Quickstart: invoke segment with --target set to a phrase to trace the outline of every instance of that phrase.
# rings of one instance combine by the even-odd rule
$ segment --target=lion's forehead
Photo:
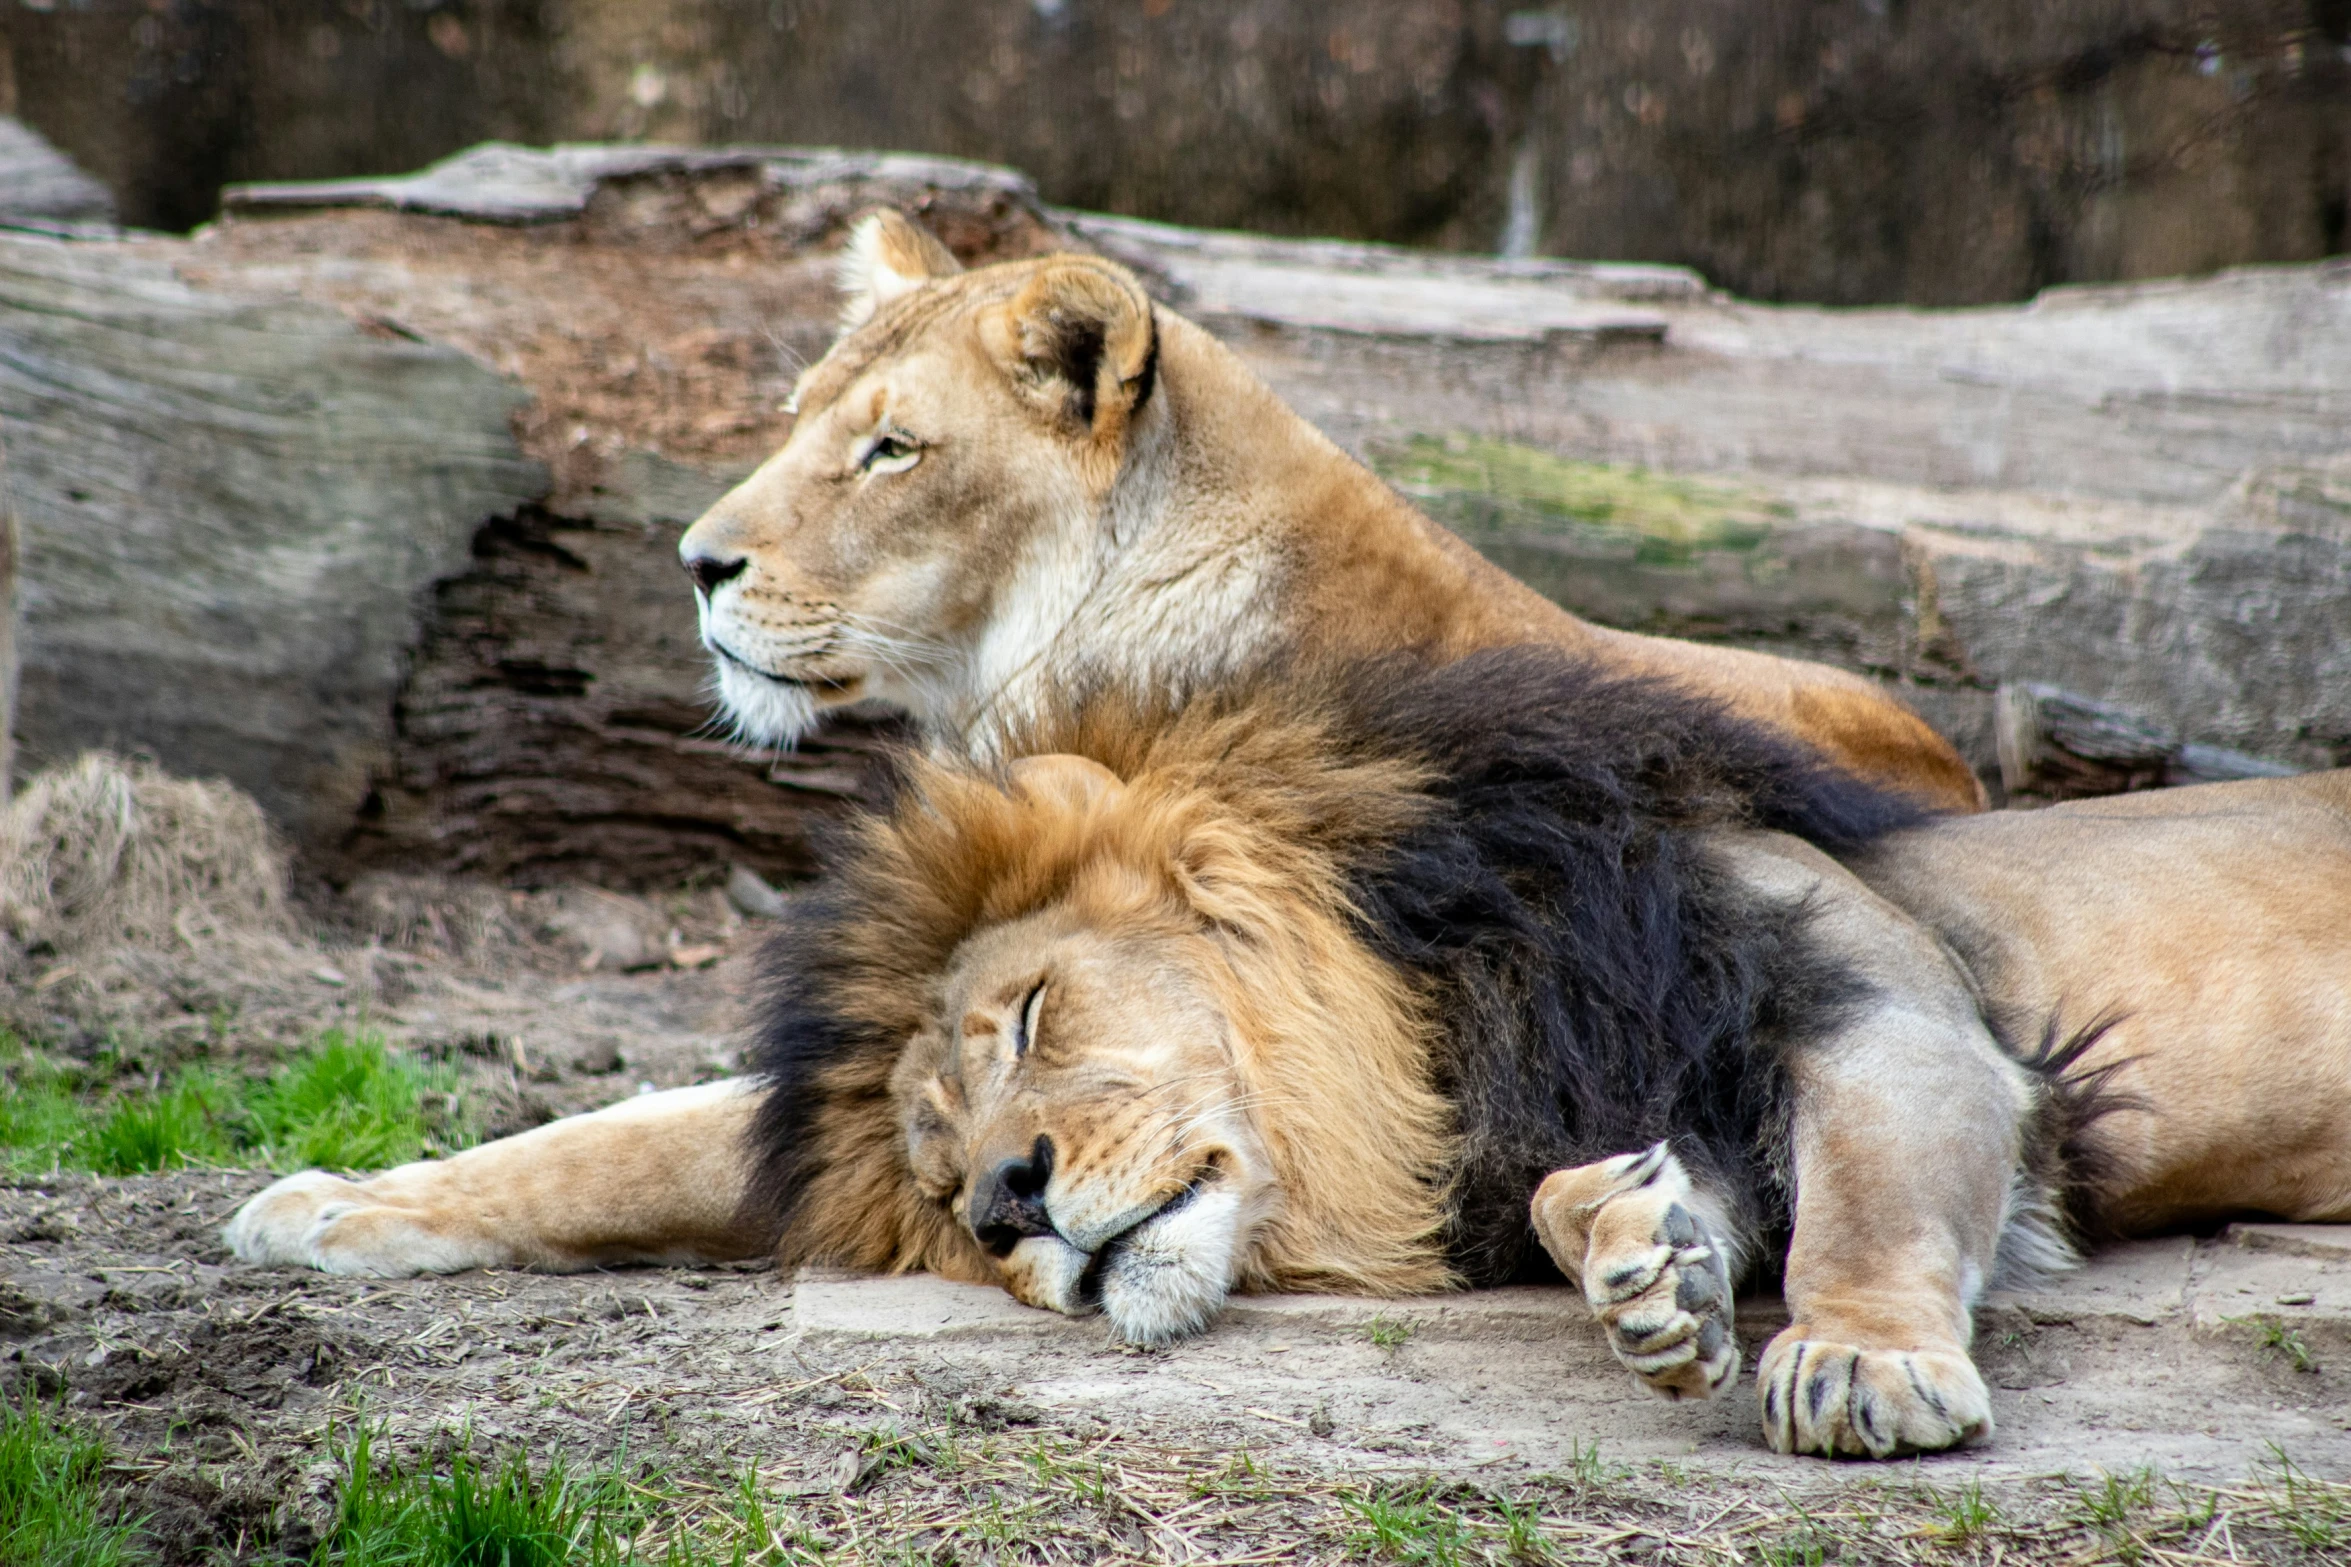
[[[982,310],[1011,296],[1018,279],[995,276],[1005,268],[991,268],[936,282],[890,302],[871,319],[837,341],[823,357],[803,371],[794,388],[793,405],[802,422],[828,411],[867,377],[904,370],[917,374],[946,367],[921,363],[927,352],[948,346],[967,347],[977,353],[976,320]],[[1033,264],[1014,263],[1023,278]]]

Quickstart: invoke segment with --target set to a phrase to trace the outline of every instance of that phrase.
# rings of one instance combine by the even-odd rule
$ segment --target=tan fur
[[[1146,399],[1129,281],[1105,264],[1062,259],[900,286],[806,381],[793,443],[688,540],[746,562],[704,604],[714,641],[740,636],[815,707],[880,694],[1017,762],[998,777],[918,763],[913,810],[866,827],[889,919],[857,928],[876,979],[844,1002],[902,1048],[839,1068],[817,1131],[823,1168],[780,1254],[999,1281],[1026,1300],[1075,1307],[1077,1264],[1033,1238],[996,1257],[973,1239],[975,1178],[1051,1129],[1071,1150],[1063,1205],[1104,1232],[1195,1188],[1226,1197],[1241,1251],[1203,1287],[1433,1290],[1450,1282],[1436,1244],[1449,1117],[1427,1081],[1425,1001],[1352,938],[1338,874],[1349,845],[1392,837],[1419,807],[1412,768],[1342,762],[1327,720],[1203,709],[1059,711],[1060,695],[1121,674],[1163,691],[1271,652],[1447,651],[1529,639],[1598,648],[1617,667],[1667,670],[1888,774],[1934,775],[1899,713],[1864,684],[1724,651],[1634,639],[1569,622],[1367,479],[1178,317],[1155,312],[1159,391]],[[2018,1168],[2037,1092],[1993,1039],[2114,1022],[2086,1062],[2134,1101],[2087,1138],[2106,1170],[2087,1218],[2127,1232],[2239,1211],[2351,1220],[2351,774],[2332,773],[1942,821],[1892,838],[1848,866],[1772,833],[1725,833],[1715,847],[1754,893],[1806,903],[1817,935],[1873,986],[1831,1035],[1804,1043],[1790,1148],[1800,1199],[1785,1272],[1792,1320],[1758,1364],[1766,1437],[1781,1449],[1885,1456],[1989,1435],[1989,1401],[1967,1355],[1971,1308],[2020,1221]],[[743,1171],[719,1149],[748,1102],[721,1088],[656,1097],[361,1183],[293,1176],[242,1208],[228,1237],[241,1256],[359,1273],[737,1255],[770,1239],[736,1217]],[[1729,1374],[1707,1272],[1737,1250],[1735,1198],[1649,1172],[1628,1190],[1614,1159],[1548,1183],[1532,1217],[1638,1377],[1663,1391],[1701,1397]],[[877,476],[855,453],[896,420],[926,444],[913,464]],[[1091,310],[1105,330],[1090,383],[1069,378],[1067,319]],[[1035,1063],[1010,1072],[1005,1044],[1040,993]],[[868,242],[891,270],[937,260],[883,232]],[[1198,1300],[1139,1323],[1143,1338],[1198,1326]],[[747,684],[746,721],[785,712]]]
[[[2252,1211],[2306,1221],[2351,1221],[2351,770],[2080,801],[2032,813],[2000,813],[1900,834],[1854,864],[1860,876],[1951,944],[1975,978],[1993,1018],[2016,1040],[2035,1041],[2052,1018],[2069,1032],[2105,1020],[2112,1025],[2082,1064],[2085,1071],[2113,1068],[2111,1086],[2129,1106],[2094,1128],[2092,1147],[2109,1168],[2097,1218],[2109,1229],[2140,1234]]]
[[[858,225],[844,260],[853,330],[799,382],[796,426],[783,449],[688,532],[684,557],[735,571],[703,597],[704,636],[720,659],[722,693],[747,732],[778,740],[805,730],[826,708],[875,697],[905,709],[934,735],[988,737],[1074,684],[1116,674],[1153,686],[1212,680],[1268,655],[1357,656],[1409,648],[1445,654],[1532,641],[1573,648],[1620,670],[1661,675],[1814,744],[1840,763],[1948,809],[1980,809],[1981,785],[1945,742],[1867,679],[1823,666],[1592,627],[1533,593],[1424,516],[1289,410],[1214,338],[1149,300],[1131,274],[1101,259],[1065,255],[962,271],[916,226],[885,212]],[[920,447],[910,467],[884,472],[858,463],[866,442],[891,429]]]
[[[1165,1310],[1129,1303],[1120,1330],[1149,1341],[1197,1328],[1229,1288],[1416,1292],[1449,1285],[1438,1242],[1449,1115],[1429,1083],[1425,1000],[1356,940],[1339,873],[1353,848],[1394,837],[1425,800],[1414,768],[1346,760],[1327,719],[1195,706],[1180,717],[1095,703],[1089,724],[1015,731],[1016,748],[1067,747],[992,775],[918,762],[905,809],[865,827],[875,916],[848,927],[870,974],[849,1010],[902,1047],[841,1069],[816,1127],[823,1163],[778,1254],[998,1282],[1031,1303],[1080,1310],[1085,1252],[1033,1240],[995,1257],[972,1238],[978,1176],[1047,1133],[1065,1150],[1054,1222],[1128,1236],[1194,1182],[1231,1197],[1232,1261]],[[2130,1230],[2230,1210],[2351,1219],[2351,773],[1942,822],[1888,840],[1850,868],[1777,833],[1725,830],[1712,849],[1753,895],[1808,907],[1814,940],[1869,982],[1861,998],[1792,1058],[1795,1223],[1784,1266],[1791,1319],[1757,1368],[1766,1438],[1780,1450],[1886,1456],[1988,1437],[1991,1406],[1968,1354],[1972,1309],[2008,1240],[2036,1225],[2021,1167],[2039,1092],[1984,1023],[2142,1005],[2086,1063],[2111,1064],[2138,1108],[2092,1127],[2113,1174],[2088,1193],[2090,1221]],[[735,1214],[741,1167],[718,1150],[750,1101],[723,1085],[644,1100],[361,1183],[297,1175],[247,1204],[228,1233],[240,1256],[369,1274],[743,1254],[762,1238]],[[1707,1397],[1736,1366],[1728,1328],[1740,1198],[1629,1155],[1546,1181],[1531,1217],[1637,1377],[1671,1396]],[[1037,1002],[1032,1056],[1015,1070],[1006,1045],[1025,998]]]

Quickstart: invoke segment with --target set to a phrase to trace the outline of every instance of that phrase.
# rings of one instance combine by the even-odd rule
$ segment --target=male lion
[[[2090,1230],[2149,1228],[2248,1209],[2300,1219],[2351,1218],[2351,773],[2212,786],[2014,815],[1935,819],[1702,699],[1545,650],[1489,650],[1437,665],[1406,658],[1232,680],[1193,699],[1067,696],[1002,736],[1010,765],[910,758],[894,803],[859,822],[823,888],[798,903],[775,955],[759,1078],[649,1097],[356,1184],[309,1171],[254,1197],[227,1233],[240,1256],[364,1274],[756,1254],[997,1282],[1032,1305],[1103,1313],[1121,1337],[1153,1344],[1202,1328],[1235,1288],[1409,1293],[1530,1276],[1546,1254],[1580,1290],[1625,1366],[1665,1396],[1709,1397],[1737,1371],[1730,1298],[1742,1276],[1780,1272],[1793,1320],[1763,1351],[1757,1375],[1766,1439],[1780,1451],[1879,1456],[1947,1447],[1991,1432],[1990,1398],[1968,1355],[1972,1304],[1996,1273],[2065,1263],[2059,1214]]]
[[[1487,646],[1545,643],[1578,652],[1617,672],[1658,675],[1804,740],[1844,767],[1948,809],[1980,809],[1981,785],[1941,737],[1865,678],[1828,667],[1593,627],[1538,596],[1426,518],[1283,405],[1216,339],[1149,299],[1128,271],[1100,259],[1069,254],[963,271],[935,238],[893,213],[863,220],[845,252],[846,333],[795,388],[796,424],[783,448],[695,524],[681,543],[726,707],[748,737],[789,742],[829,708],[874,698],[909,712],[928,734],[980,741],[1071,684],[1115,675],[1147,686],[1200,685],[1284,656],[1359,657],[1403,648],[1441,657]]]

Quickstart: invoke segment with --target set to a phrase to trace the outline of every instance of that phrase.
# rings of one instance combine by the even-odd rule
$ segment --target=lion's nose
[[[682,564],[700,591],[706,596],[714,593],[717,587],[743,573],[748,563],[747,557],[726,558],[698,553],[687,553],[682,556]]]
[[[1028,1155],[1008,1158],[983,1171],[976,1180],[967,1207],[974,1235],[990,1253],[1000,1257],[1009,1254],[1022,1238],[1057,1233],[1045,1207],[1044,1194],[1053,1169],[1054,1151],[1050,1137],[1038,1135]]]

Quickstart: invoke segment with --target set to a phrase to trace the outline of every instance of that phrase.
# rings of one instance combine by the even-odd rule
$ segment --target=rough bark
[[[64,224],[111,224],[116,214],[111,194],[35,132],[13,116],[0,115],[0,222],[52,221]]]
[[[2287,775],[2300,769],[2224,748],[2184,743],[2170,728],[2112,704],[2093,702],[2047,685],[2019,682],[2002,685],[1996,693],[1994,723],[2001,781],[2011,801],[2065,799],[2195,783]]]

